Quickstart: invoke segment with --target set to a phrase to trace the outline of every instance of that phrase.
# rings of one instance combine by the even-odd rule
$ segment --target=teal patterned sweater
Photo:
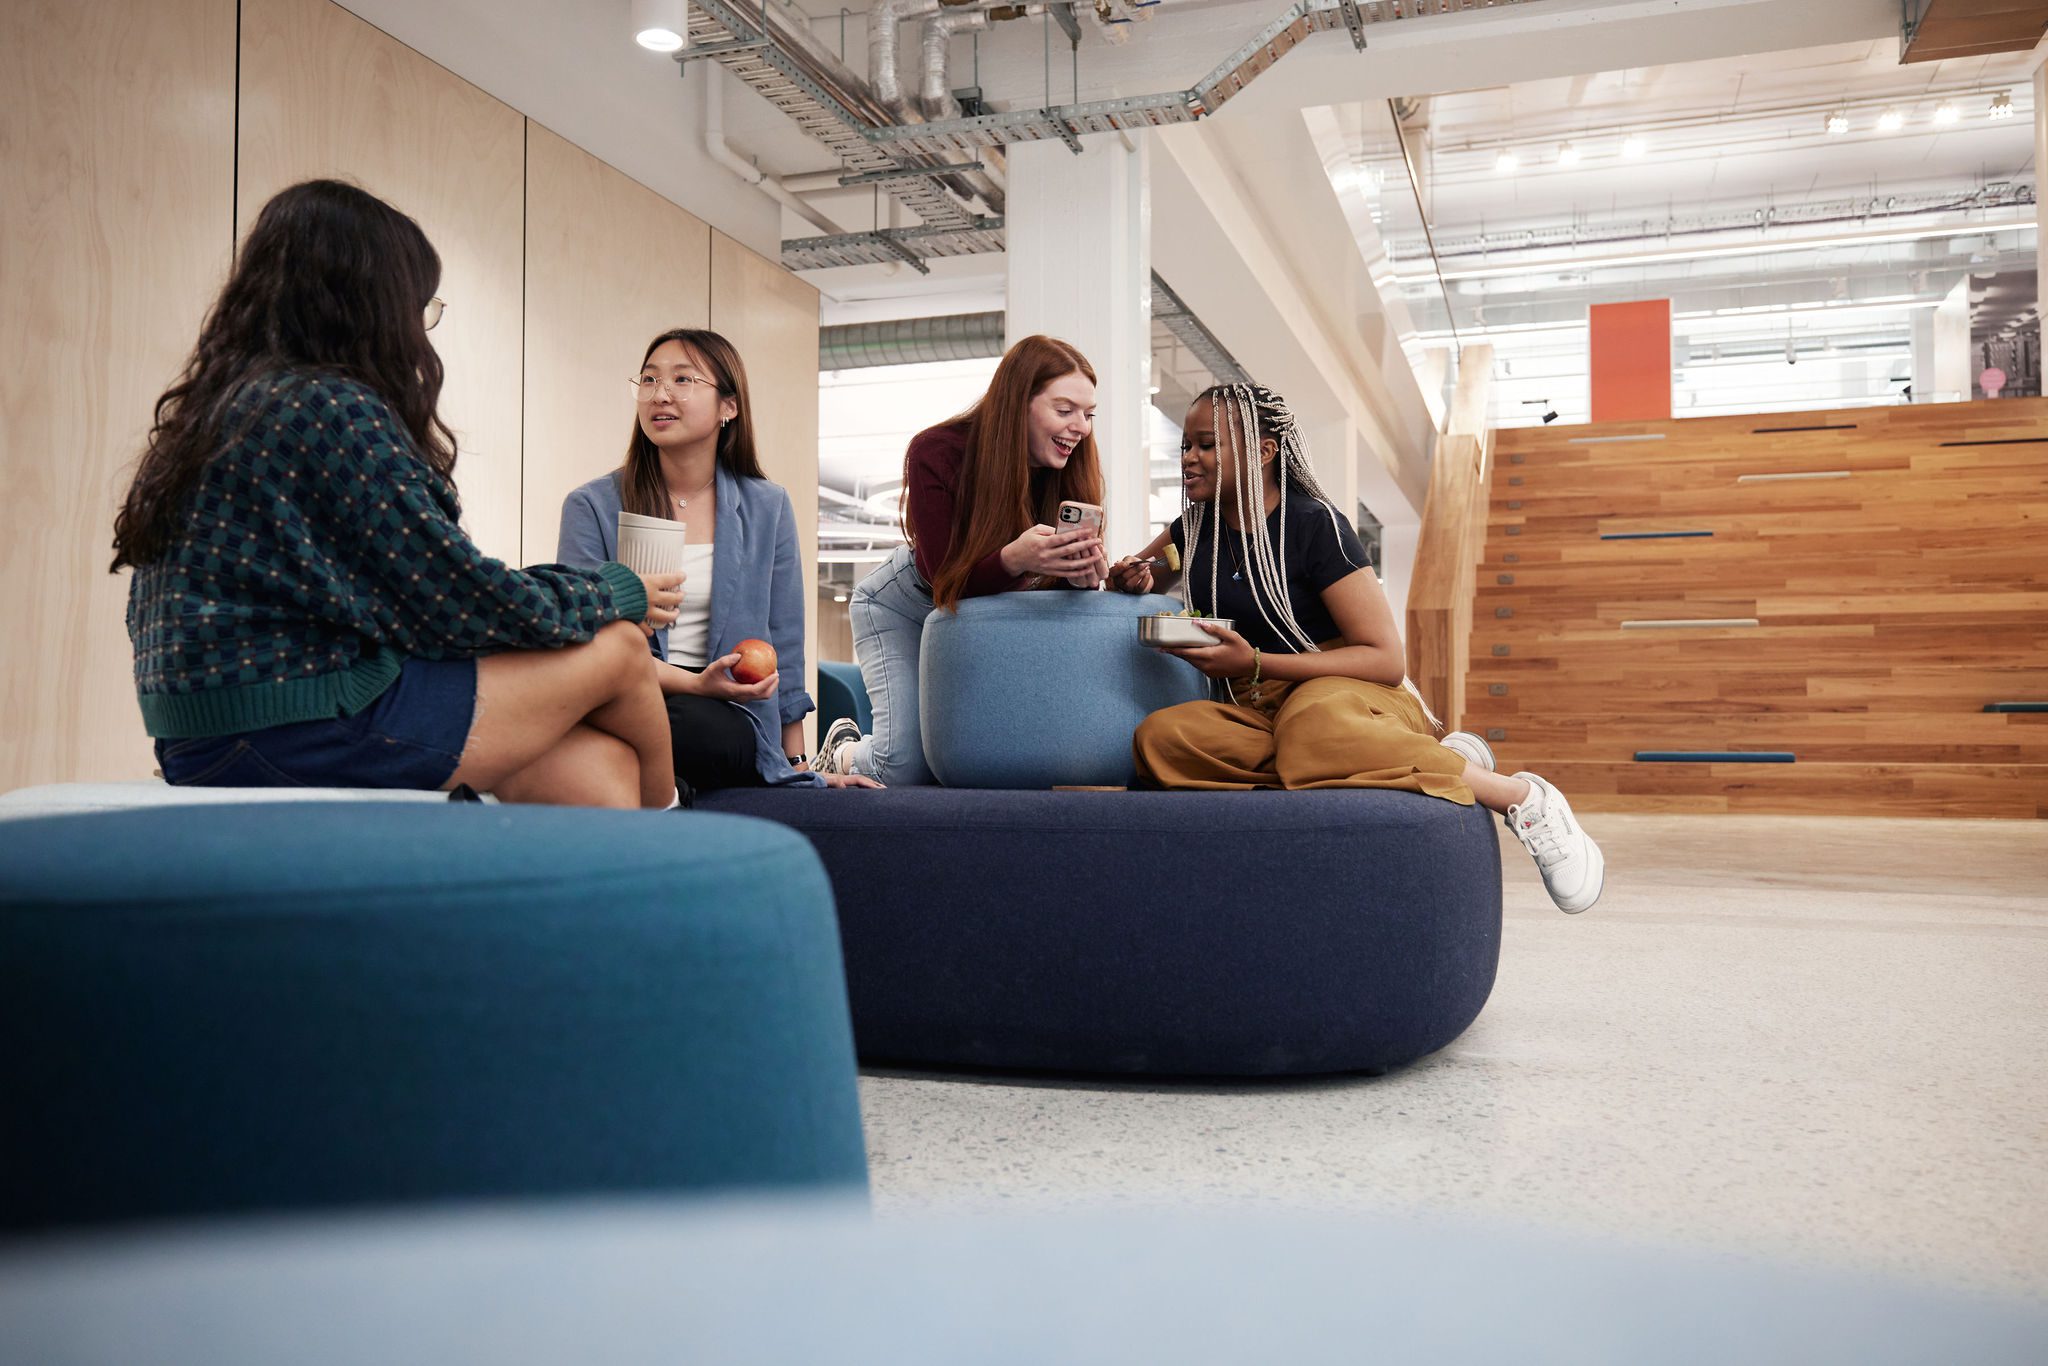
[[[593,571],[553,565],[516,569],[484,554],[459,526],[456,494],[418,455],[403,423],[373,390],[350,380],[293,371],[258,381],[238,395],[223,426],[231,439],[203,471],[176,542],[164,558],[135,570],[127,612],[140,704],[148,734],[165,739],[222,735],[360,712],[394,683],[405,658],[453,659],[516,649],[556,648],[588,640],[606,622],[645,616],[645,589],[637,574],[614,562]]]

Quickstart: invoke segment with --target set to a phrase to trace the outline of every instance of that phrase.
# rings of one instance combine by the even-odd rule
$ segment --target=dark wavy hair
[[[188,504],[206,464],[242,434],[226,431],[229,409],[249,383],[285,371],[312,371],[357,381],[380,395],[404,424],[422,460],[449,481],[457,459],[453,435],[435,411],[445,372],[426,334],[423,312],[440,284],[441,259],[415,221],[355,185],[316,179],[284,189],[266,204],[242,246],[226,285],[205,318],[195,349],[175,384],[158,399],[149,440],[115,522],[113,570],[153,562],[169,552],[189,514]]]
[[[717,466],[733,476],[766,479],[752,435],[751,405],[744,365],[735,346],[721,334],[705,329],[675,328],[656,336],[643,351],[643,370],[654,351],[667,342],[678,342],[694,351],[716,380],[718,398],[731,398],[737,407],[734,419],[720,428],[716,450]],[[622,477],[622,506],[626,512],[673,520],[672,491],[668,488],[662,472],[659,450],[642,429],[636,410]]]

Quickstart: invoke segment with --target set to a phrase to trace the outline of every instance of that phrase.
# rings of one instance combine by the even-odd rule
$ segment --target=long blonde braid
[[[1289,518],[1285,514],[1290,482],[1323,505],[1346,561],[1360,568],[1345,549],[1340,514],[1316,478],[1298,424],[1284,399],[1274,391],[1246,381],[1214,385],[1195,399],[1215,403],[1218,417],[1219,460],[1236,458],[1237,509],[1252,563],[1247,566],[1252,599],[1269,630],[1305,653],[1321,652],[1294,617],[1287,574],[1286,543]],[[1267,436],[1274,440],[1278,451],[1276,472],[1281,499],[1280,540],[1276,548],[1265,516],[1258,454]],[[1183,489],[1183,539],[1187,547],[1184,563],[1192,569],[1205,517],[1206,506],[1189,502]],[[1219,510],[1215,524],[1208,612],[1216,612],[1224,526]],[[1402,686],[1414,696],[1433,727],[1441,733],[1443,726],[1414,685],[1404,677]],[[1188,576],[1184,574],[1179,588],[1184,607],[1193,608]]]

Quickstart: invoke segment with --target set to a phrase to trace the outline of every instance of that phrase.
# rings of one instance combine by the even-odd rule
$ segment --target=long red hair
[[[965,445],[948,556],[934,574],[931,585],[935,605],[949,609],[956,607],[975,565],[1035,524],[1055,524],[1059,504],[1066,499],[1100,504],[1103,486],[1099,457],[1092,431],[1076,448],[1064,467],[1046,480],[1034,507],[1031,495],[1030,404],[1052,382],[1077,371],[1095,384],[1096,374],[1086,357],[1068,343],[1036,334],[1018,341],[1002,358],[986,392],[969,410],[939,426],[964,429]],[[917,535],[905,501],[904,532],[914,547]],[[905,487],[910,483],[906,458]]]

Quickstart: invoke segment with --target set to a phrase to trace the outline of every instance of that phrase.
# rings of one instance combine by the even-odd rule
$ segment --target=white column
[[[1937,308],[1914,310],[1912,335],[1914,402],[1920,403],[1965,401],[1971,397],[1973,384],[1969,297],[1970,276],[1965,273]]]
[[[2036,69],[2034,77],[2035,166],[2038,179],[2041,168],[2048,167],[2048,61]],[[2039,226],[2037,233],[2037,301],[2048,301],[2048,204],[2037,192],[2037,211]],[[2048,308],[2043,308],[2040,313],[2044,320],[2048,319]],[[2044,322],[2044,335],[2048,335],[2048,321]],[[2036,49],[2037,59],[2042,54]]]
[[[1113,133],[1090,136],[1078,157],[1059,141],[1025,142],[1007,149],[1007,344],[1040,332],[1072,343],[1090,360],[1098,379],[1095,437],[1104,467],[1107,547],[1112,558],[1135,552],[1147,538],[1148,475],[1145,448],[1145,417],[1150,375],[1150,217],[1145,137]]]

